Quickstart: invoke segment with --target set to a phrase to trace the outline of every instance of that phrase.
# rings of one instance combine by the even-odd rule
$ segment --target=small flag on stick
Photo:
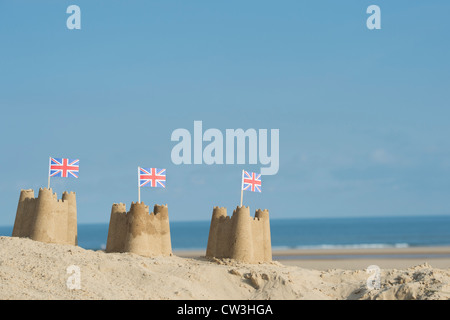
[[[244,170],[242,172],[241,197],[241,204],[240,204],[242,207],[243,197],[243,191],[245,190],[255,192],[261,192],[261,174],[259,174],[252,172],[248,172]]]
[[[78,178],[79,168],[79,159],[57,158],[49,157],[49,169],[48,184],[48,188],[50,188],[50,177],[60,177],[67,178],[69,177]]]
[[[139,188],[138,197],[138,202],[140,202],[140,187],[160,187],[165,188],[166,178],[166,169],[152,168],[144,168],[138,167],[138,184]]]

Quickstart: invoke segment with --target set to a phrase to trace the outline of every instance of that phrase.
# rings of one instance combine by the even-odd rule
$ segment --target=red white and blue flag
[[[63,178],[71,177],[78,178],[79,168],[79,159],[57,158],[50,158],[50,162],[49,175],[51,177],[65,177]]]
[[[257,174],[253,172],[251,172],[243,171],[242,184],[242,190],[246,190],[254,192],[261,192],[261,174]]]
[[[165,188],[166,176],[166,169],[152,168],[143,168],[139,167],[139,187],[160,187]]]

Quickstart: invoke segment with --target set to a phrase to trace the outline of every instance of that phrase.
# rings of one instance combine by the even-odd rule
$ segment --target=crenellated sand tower
[[[15,237],[27,237],[33,240],[50,243],[66,244],[77,245],[77,215],[76,196],[74,192],[64,192],[60,200],[57,199],[57,194],[52,192],[52,189],[44,188],[40,188],[38,198],[35,198],[33,189],[21,190],[12,236]]]
[[[272,255],[270,229],[269,214],[268,210],[256,210],[254,219],[250,215],[249,207],[242,206],[235,209],[231,218],[227,214],[227,209],[223,207],[214,207],[211,222],[206,253],[206,257],[227,258],[231,258],[245,262],[254,263],[272,261]]]
[[[133,202],[128,213],[125,204],[119,203],[112,206],[110,222],[107,241],[106,252],[131,252],[143,256],[149,257],[162,255],[164,256],[172,254],[168,209],[167,205],[155,205],[153,212],[149,213],[149,207],[142,202]]]

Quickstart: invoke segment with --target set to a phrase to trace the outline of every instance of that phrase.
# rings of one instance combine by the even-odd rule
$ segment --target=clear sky
[[[108,222],[112,203],[120,201],[129,205],[137,199],[137,166],[167,168],[167,188],[142,189],[142,200],[148,204],[168,203],[171,220],[209,220],[214,205],[232,208],[239,204],[241,169],[258,171],[260,165],[173,165],[170,155],[175,143],[170,138],[173,130],[183,127],[193,132],[193,120],[202,120],[204,129],[280,129],[280,168],[277,175],[263,176],[262,193],[244,193],[244,202],[253,211],[259,207],[269,209],[272,218],[409,215],[450,215],[450,80],[449,1],[301,1],[295,0],[193,1],[31,1],[1,0],[0,8],[0,225],[13,225],[20,188],[37,190],[47,185],[48,156],[80,159],[80,179],[52,179],[52,185],[59,197],[64,190],[77,191],[79,223]],[[81,31],[66,28],[67,8],[71,3],[81,7]],[[373,3],[381,7],[381,30],[368,30],[366,8]]]

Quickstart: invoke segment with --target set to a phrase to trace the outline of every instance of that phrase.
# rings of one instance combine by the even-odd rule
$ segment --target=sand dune
[[[176,256],[151,258],[147,258],[128,253],[105,253],[101,251],[86,250],[76,246],[48,244],[22,238],[0,237],[0,299],[212,299],[342,299],[450,299],[450,269],[437,269],[425,264],[401,270],[389,269],[381,269],[381,285],[379,289],[368,289],[366,284],[369,274],[364,270],[313,270],[276,262],[257,264],[247,264],[228,259],[216,260],[208,260],[202,257],[190,258]],[[72,275],[67,272],[67,268],[73,265],[79,267],[81,289],[69,289],[66,282]]]

